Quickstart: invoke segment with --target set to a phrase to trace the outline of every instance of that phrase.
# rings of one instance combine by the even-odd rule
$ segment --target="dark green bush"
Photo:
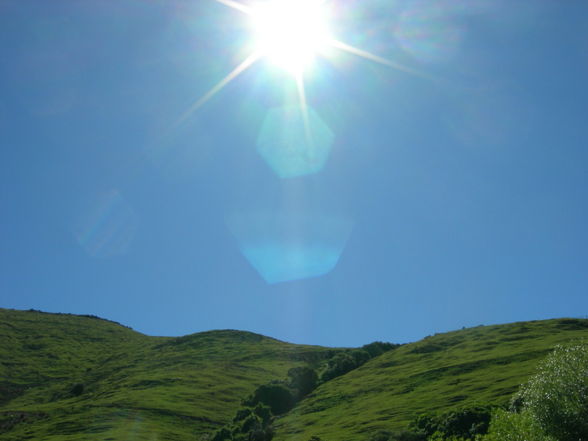
[[[223,427],[215,433],[211,441],[228,441],[232,440],[232,434],[230,430],[226,427]]]
[[[357,365],[353,357],[348,353],[338,353],[327,362],[327,367],[321,376],[321,381],[325,382],[342,375],[352,370],[357,367]]]
[[[421,433],[428,437],[436,433],[446,437],[452,437],[473,438],[477,435],[481,435],[487,433],[492,413],[492,407],[488,406],[474,406],[450,411],[439,414],[424,414],[420,415],[411,423],[410,428],[417,433]]]
[[[245,407],[247,408],[242,408],[238,410],[233,420],[233,422],[238,422],[243,420],[252,414],[252,412],[251,408]]]
[[[283,384],[269,384],[258,387],[253,394],[243,403],[247,406],[253,407],[260,403],[269,407],[273,415],[280,415],[291,409],[295,403],[294,397],[291,391]]]
[[[362,365],[368,361],[372,358],[368,352],[362,349],[358,349],[351,352],[351,356],[352,356],[355,362],[358,367]]]
[[[399,346],[398,344],[394,344],[390,343],[376,341],[365,345],[361,349],[367,351],[371,359],[382,354],[383,353],[393,349]]]
[[[318,383],[318,376],[314,369],[307,367],[298,367],[288,370],[289,386],[296,391],[297,398],[300,399],[315,389]]]
[[[272,417],[272,413],[270,407],[265,405],[259,402],[253,410],[253,413],[258,416],[261,420],[264,426],[268,425],[271,421]]]

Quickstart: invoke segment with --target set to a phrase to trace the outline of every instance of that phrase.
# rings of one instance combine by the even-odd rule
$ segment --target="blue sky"
[[[99,315],[151,335],[179,335],[212,329],[243,329],[298,343],[351,346],[378,340],[405,342],[465,326],[588,314],[588,208],[588,3],[581,1],[440,0],[435,2],[402,0],[332,1],[332,31],[339,40],[423,74],[418,76],[343,52],[316,60],[304,82],[317,157],[305,150],[302,119],[287,115],[298,102],[293,76],[262,58],[184,119],[185,112],[246,57],[250,36],[245,15],[213,0],[147,1],[0,0],[0,303],[1,307]]]

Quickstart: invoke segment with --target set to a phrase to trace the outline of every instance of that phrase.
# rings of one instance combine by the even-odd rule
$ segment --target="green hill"
[[[0,309],[0,440],[107,440],[111,441],[128,440],[208,440],[210,434],[233,418],[242,401],[260,385],[285,378],[289,368],[308,365],[319,370],[329,358],[342,349],[290,344],[252,333],[226,330],[205,332],[177,338],[146,336],[116,323],[94,317]],[[419,342],[404,345],[374,358],[359,368],[321,385],[291,411],[275,421],[276,441],[305,440],[316,434],[325,441],[364,440],[376,429],[402,429],[415,415],[428,411],[445,410],[477,402],[503,404],[523,381],[532,373],[535,366],[556,344],[588,336],[588,320],[561,319],[472,328],[428,337]]]
[[[235,331],[211,331],[178,338],[148,337],[115,323],[96,318],[70,315],[0,309],[0,440],[194,440],[228,422],[240,406],[240,402],[258,386],[274,379],[283,379],[291,367],[317,363],[333,354],[331,349],[286,343],[252,333]]]
[[[435,411],[445,411],[478,403],[502,405],[507,403],[520,384],[533,374],[535,366],[556,345],[588,337],[588,320],[560,319],[477,327],[428,337],[416,343],[408,344],[370,361],[361,367],[318,388],[295,409],[277,423],[277,441],[306,440],[313,435],[319,436],[324,440],[365,440],[369,434],[378,430],[402,430],[418,414]]]

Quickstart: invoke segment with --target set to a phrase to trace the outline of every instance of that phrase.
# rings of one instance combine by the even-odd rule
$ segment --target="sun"
[[[237,66],[187,109],[174,125],[178,126],[186,121],[193,112],[213,97],[228,84],[263,58],[292,75],[297,85],[299,104],[304,116],[304,121],[308,121],[305,87],[305,74],[310,70],[317,55],[326,56],[333,50],[345,52],[382,65],[425,78],[430,78],[422,73],[385,58],[350,45],[332,36],[329,28],[330,10],[327,6],[333,2],[329,0],[250,0],[247,4],[236,0],[214,0],[248,16],[251,33],[252,45],[246,43],[244,47],[253,48]],[[304,124],[309,132],[308,124]]]
[[[270,2],[260,3],[253,7],[250,15],[254,38],[254,47],[261,57],[265,57],[274,65],[296,76],[301,75],[312,67],[315,57],[326,49],[332,39],[329,30],[328,12],[322,0],[275,0]]]

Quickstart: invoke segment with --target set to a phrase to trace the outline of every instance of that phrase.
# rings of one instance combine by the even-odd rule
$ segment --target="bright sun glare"
[[[260,55],[267,58],[271,63],[295,75],[300,75],[311,67],[315,56],[326,48],[331,38],[328,28],[328,16],[321,0],[276,0],[271,2],[262,3],[253,8],[251,16],[255,39],[255,46]]]
[[[357,56],[373,62],[423,77],[423,74],[382,57],[345,43],[333,37],[329,30],[329,15],[326,5],[329,0],[267,0],[245,3],[235,0],[214,0],[248,16],[252,29],[253,49],[246,58],[199,99],[180,117],[177,124],[181,124],[197,109],[205,103],[241,74],[261,59],[265,59],[288,72],[293,76],[297,84],[299,103],[304,117],[306,130],[309,136],[307,108],[304,81],[304,75],[312,66],[314,58],[318,55],[325,55],[325,50],[333,49]]]

